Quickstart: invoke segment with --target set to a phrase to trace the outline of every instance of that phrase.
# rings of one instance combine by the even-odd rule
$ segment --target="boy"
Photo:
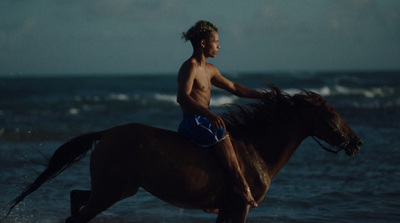
[[[249,204],[253,207],[259,206],[252,195],[247,182],[241,170],[228,133],[221,117],[211,111],[209,108],[211,93],[211,85],[221,88],[239,97],[252,98],[256,99],[262,97],[262,93],[233,82],[223,77],[217,68],[213,65],[205,61],[210,57],[213,58],[217,56],[220,47],[217,27],[213,24],[204,20],[198,22],[185,33],[183,33],[183,38],[190,41],[193,47],[193,53],[191,57],[182,64],[178,74],[178,84],[177,101],[180,105],[183,115],[183,120],[179,127],[178,132],[203,147],[214,146],[216,151],[217,156],[220,161],[232,176],[236,184],[234,191],[240,194],[245,200]]]

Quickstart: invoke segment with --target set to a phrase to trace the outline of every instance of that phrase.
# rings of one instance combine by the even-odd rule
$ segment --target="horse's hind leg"
[[[138,188],[133,188],[131,187],[127,188],[126,185],[115,182],[114,181],[112,186],[109,184],[108,186],[104,185],[100,190],[94,190],[90,193],[90,197],[86,205],[76,214],[74,214],[66,220],[66,223],[84,223],[88,222],[102,212],[111,206],[115,203],[129,196],[133,195],[137,192]],[[123,185],[126,187],[118,187]]]
[[[120,200],[120,198],[116,196],[91,196],[91,197],[86,205],[77,213],[73,215],[66,220],[66,223],[84,223],[88,222],[96,216],[111,206],[115,203]]]
[[[78,214],[81,208],[87,204],[90,198],[91,192],[90,190],[74,190],[70,192],[70,198],[71,212],[71,216],[74,216]]]

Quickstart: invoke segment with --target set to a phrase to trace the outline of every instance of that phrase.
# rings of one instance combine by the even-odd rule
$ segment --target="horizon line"
[[[68,76],[73,77],[96,76],[152,76],[173,76],[177,75],[177,72],[142,72],[138,73],[120,72],[92,72],[94,73],[87,72],[65,73],[50,73],[46,72],[42,73],[21,73],[0,73],[0,77],[56,77],[64,77]],[[350,69],[314,70],[297,70],[289,69],[257,71],[220,71],[224,75],[248,75],[252,74],[256,75],[267,74],[310,74],[349,73],[358,73],[362,72],[367,73],[378,73],[376,72],[391,73],[400,72],[400,68],[398,69]]]

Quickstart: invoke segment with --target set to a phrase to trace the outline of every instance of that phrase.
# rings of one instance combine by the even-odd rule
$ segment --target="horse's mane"
[[[291,96],[287,93],[282,91],[273,84],[269,84],[268,87],[270,91],[264,90],[262,99],[256,102],[242,106],[238,105],[234,105],[232,109],[222,115],[223,118],[227,127],[228,132],[235,138],[247,141],[261,137],[261,135],[266,133],[269,135],[279,134],[279,128],[282,124],[292,122],[295,113],[299,107],[308,107],[321,104],[324,99],[318,94],[308,90],[302,89],[298,94]]]

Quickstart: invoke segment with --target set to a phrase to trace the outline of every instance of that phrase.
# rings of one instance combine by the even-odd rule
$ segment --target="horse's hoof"
[[[74,220],[73,217],[68,217],[65,222],[66,223],[73,223]]]

